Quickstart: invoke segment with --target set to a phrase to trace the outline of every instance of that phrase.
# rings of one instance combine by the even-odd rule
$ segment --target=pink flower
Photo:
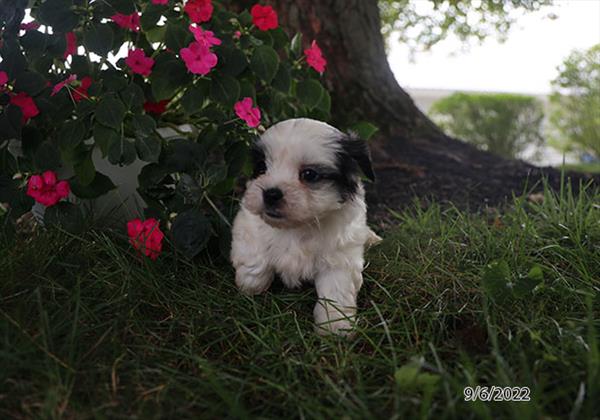
[[[278,26],[278,17],[274,9],[270,6],[263,6],[256,4],[251,8],[251,12],[253,24],[257,26],[259,30],[264,31],[277,28]]]
[[[75,88],[72,93],[73,101],[78,102],[83,99],[89,99],[88,90],[92,83],[92,81],[91,77],[87,76],[83,78],[82,78],[80,82],[80,86]]]
[[[157,5],[167,5],[169,1],[170,0],[152,0],[152,4]]]
[[[138,32],[140,28],[140,14],[136,12],[129,15],[125,15],[120,13],[118,13],[110,17],[117,25],[123,28],[128,29],[135,32]]]
[[[147,57],[142,49],[134,49],[128,51],[128,56],[125,61],[125,62],[131,69],[134,73],[140,74],[144,76],[149,76],[151,72],[152,68],[154,64],[154,59]]]
[[[235,31],[233,37],[235,39],[239,39],[241,37],[241,33],[238,29],[238,31]]]
[[[28,31],[31,30],[36,30],[41,26],[38,22],[34,21],[30,21],[32,22],[25,23],[21,23],[19,29],[22,30]]]
[[[214,9],[211,0],[188,0],[184,6],[184,10],[188,15],[193,23],[205,22],[210,20]]]
[[[204,46],[197,42],[193,42],[186,48],[182,48],[180,51],[180,55],[191,73],[205,75],[209,73],[212,68],[216,66],[218,59],[216,55],[210,51],[209,47]]]
[[[52,96],[56,95],[60,90],[68,84],[70,85],[73,82],[77,79],[77,75],[73,74],[69,76],[69,77],[62,81],[58,83],[53,87],[51,95]]]
[[[189,25],[189,29],[193,34],[196,41],[203,46],[210,47],[214,45],[221,45],[222,41],[215,37],[213,32],[209,30],[204,30],[199,26]]]
[[[314,39],[310,47],[304,51],[308,65],[318,72],[322,74],[325,70],[326,65],[327,63],[326,59],[322,56],[322,52]]]
[[[31,196],[34,200],[47,207],[53,206],[62,199],[68,197],[70,190],[69,182],[64,180],[58,182],[56,173],[52,171],[47,171],[40,175],[34,175],[30,177],[28,184],[27,195]]]
[[[10,103],[20,108],[22,113],[22,124],[25,124],[29,119],[34,117],[38,115],[39,111],[34,101],[29,95],[24,92],[20,92],[10,98]]]
[[[0,71],[0,86],[3,86],[7,84],[9,79],[7,73],[4,71]]]
[[[158,102],[150,102],[148,101],[143,104],[143,107],[146,112],[158,115],[160,115],[166,111],[166,107],[170,101],[169,99],[165,99]]]
[[[246,97],[234,105],[234,109],[237,115],[246,122],[249,127],[255,127],[260,124],[261,114],[259,107],[252,107],[253,103],[252,98]]]
[[[69,32],[65,34],[66,42],[66,48],[62,58],[66,59],[71,55],[75,54],[77,49],[77,40],[76,36],[74,32]]]
[[[164,235],[160,229],[159,223],[156,219],[150,218],[143,222],[139,219],[133,219],[127,223],[127,230],[129,238],[129,241],[134,248],[139,251],[143,251],[145,255],[154,260],[158,257],[162,250],[162,242],[164,238]]]

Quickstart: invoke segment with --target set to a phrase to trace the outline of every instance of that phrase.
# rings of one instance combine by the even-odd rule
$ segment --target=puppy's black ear
[[[266,162],[266,158],[264,150],[261,143],[256,139],[251,145],[250,150],[250,154],[253,170],[252,179],[256,178],[265,173],[267,169]]]
[[[375,175],[372,166],[370,154],[368,147],[367,142],[363,140],[354,133],[351,132],[343,138],[341,142],[344,152],[352,158],[358,165],[366,177],[371,181],[375,181]]]

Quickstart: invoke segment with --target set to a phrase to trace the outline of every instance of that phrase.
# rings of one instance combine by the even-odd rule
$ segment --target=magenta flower
[[[69,182],[64,180],[58,182],[56,173],[52,171],[47,171],[40,175],[32,175],[28,181],[27,195],[31,196],[34,200],[47,207],[53,206],[62,199],[68,197],[70,190]]]
[[[209,73],[212,68],[216,66],[218,59],[216,55],[210,51],[208,47],[203,45],[198,42],[193,42],[186,48],[182,48],[180,51],[180,55],[189,71],[195,74],[205,75]]]
[[[21,23],[19,27],[20,30],[30,31],[31,30],[36,30],[41,26],[38,22],[34,21],[30,21],[32,22],[25,23]]]
[[[133,73],[140,74],[146,77],[150,75],[152,68],[154,64],[154,59],[147,57],[142,49],[134,49],[129,51],[125,62],[131,69]]]
[[[170,0],[152,0],[152,4],[157,5],[167,5],[169,1]]]
[[[278,28],[278,17],[274,9],[270,6],[262,6],[256,3],[251,9],[251,14],[253,23],[260,31],[265,31]]]
[[[311,45],[311,47],[305,50],[304,53],[306,57],[307,64],[311,67],[318,72],[322,74],[325,70],[327,62],[323,56],[322,57],[322,52],[314,39]]]
[[[58,92],[68,84],[70,85],[73,82],[77,79],[77,75],[73,74],[69,76],[69,77],[62,81],[58,83],[53,87],[51,95],[52,96],[56,95]]]
[[[129,15],[125,15],[120,13],[116,13],[115,15],[111,16],[111,18],[116,24],[122,28],[132,30],[130,31],[138,32],[140,28],[140,14],[136,12]]]
[[[150,218],[143,222],[139,219],[133,219],[127,223],[127,230],[130,244],[138,251],[140,251],[153,260],[157,259],[162,250],[162,242],[164,238],[164,234],[160,229],[160,224],[156,219]]]
[[[66,59],[71,55],[75,55],[77,48],[77,40],[76,36],[74,32],[69,32],[65,34],[66,42],[66,48],[62,58]]]
[[[33,99],[29,95],[24,92],[20,92],[10,98],[10,103],[20,108],[22,113],[22,124],[25,124],[29,119],[34,117],[39,114],[39,110],[36,105]]]
[[[193,23],[206,22],[211,19],[214,8],[212,4],[212,0],[188,0],[184,6],[184,10],[188,15]]]
[[[234,109],[237,115],[246,122],[248,126],[254,128],[260,124],[261,114],[259,107],[252,107],[253,103],[252,98],[246,97],[234,105]]]
[[[8,74],[4,71],[0,71],[0,86],[3,86],[8,83]]]
[[[200,44],[204,46],[209,47],[216,45],[221,45],[222,41],[214,36],[213,32],[209,30],[204,30],[199,26],[189,25],[189,29],[193,34],[196,41]]]

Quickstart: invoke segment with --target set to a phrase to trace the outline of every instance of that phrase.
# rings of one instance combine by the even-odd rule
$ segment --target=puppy
[[[355,321],[357,296],[362,284],[363,256],[365,245],[370,245],[382,240],[366,225],[366,208],[363,186],[360,179],[361,172],[371,180],[375,179],[366,142],[353,135],[347,135],[326,123],[309,119],[292,119],[275,124],[263,134],[253,148],[254,175],[247,185],[240,209],[234,221],[231,259],[236,271],[236,284],[243,293],[253,295],[266,291],[277,273],[287,287],[294,288],[305,282],[314,282],[319,300],[313,310],[317,333],[349,334]]]

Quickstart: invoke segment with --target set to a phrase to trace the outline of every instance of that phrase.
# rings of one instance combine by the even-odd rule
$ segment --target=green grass
[[[580,163],[578,164],[566,164],[561,166],[561,170],[563,167],[565,170],[593,174],[600,174],[600,163]]]
[[[156,262],[138,261],[120,232],[94,232],[78,237],[58,232],[40,232],[31,238],[5,239],[0,255],[0,418],[165,418],[221,418],[225,417],[300,418],[510,418],[527,419],[598,416],[600,369],[598,334],[600,330],[600,193],[589,191],[576,197],[565,191],[559,198],[547,192],[542,205],[518,200],[501,215],[493,211],[474,216],[452,209],[413,210],[398,215],[398,226],[386,233],[383,244],[369,251],[364,285],[359,297],[360,323],[354,340],[316,337],[312,329],[313,290],[288,291],[277,285],[265,295],[250,299],[239,294],[234,286],[232,269],[220,259],[188,262],[168,249]],[[499,300],[499,295],[485,295],[481,279],[489,263],[502,260],[509,265],[509,280],[517,285],[535,265],[543,270],[543,282],[525,296]],[[532,402],[464,402],[464,386],[530,386]]]

